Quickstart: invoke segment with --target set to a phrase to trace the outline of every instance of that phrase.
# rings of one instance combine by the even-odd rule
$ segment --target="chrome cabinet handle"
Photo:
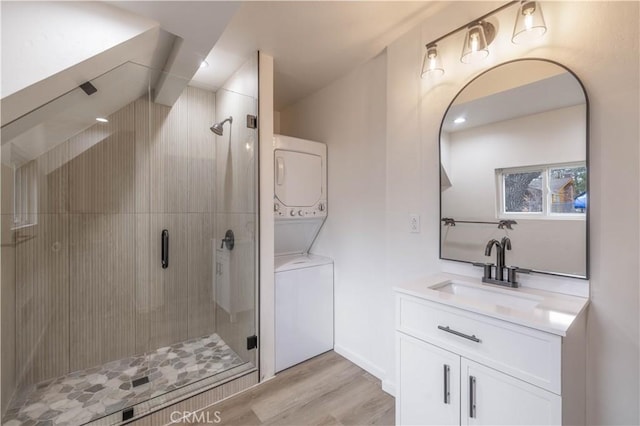
[[[473,376],[469,376],[469,396],[470,400],[469,405],[469,417],[471,418],[475,418],[476,416],[476,378]]]
[[[450,366],[445,364],[444,365],[444,404],[450,404]]]
[[[480,343],[481,342],[479,338],[478,338],[474,335],[468,335],[458,331],[452,329],[448,326],[444,326],[438,325],[438,327],[437,328],[441,330],[455,335],[475,342]]]

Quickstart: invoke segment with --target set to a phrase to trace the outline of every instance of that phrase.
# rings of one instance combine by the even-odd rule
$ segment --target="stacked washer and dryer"
[[[309,251],[327,216],[327,150],[325,144],[281,135],[274,135],[274,148],[275,186],[274,193],[275,239],[275,363],[277,372],[332,349],[334,341],[333,259],[311,254]]]

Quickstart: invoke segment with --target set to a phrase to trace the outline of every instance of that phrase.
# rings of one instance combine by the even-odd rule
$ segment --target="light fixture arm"
[[[486,14],[467,23],[427,43],[425,47],[429,48],[429,46],[433,45],[446,38],[461,31],[466,30],[472,25],[476,24],[481,21],[483,21],[487,18],[509,7],[521,3],[517,1],[511,1],[491,11]]]
[[[489,46],[495,39],[497,30],[495,26],[486,19],[507,8],[519,4],[511,41],[515,44],[527,43],[544,35],[547,29],[542,10],[537,0],[516,0],[510,1],[495,9],[425,44],[426,50],[422,61],[421,78],[434,78],[443,75],[445,71],[437,46],[439,42],[461,31],[466,31],[460,61],[465,64],[475,64],[484,59],[490,54]]]

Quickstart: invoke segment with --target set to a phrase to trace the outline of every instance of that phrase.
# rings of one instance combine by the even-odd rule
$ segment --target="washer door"
[[[291,207],[312,207],[321,200],[323,190],[322,185],[322,158],[317,155],[292,151],[280,150],[276,150],[274,155],[275,161],[275,194],[278,199],[283,205]]]

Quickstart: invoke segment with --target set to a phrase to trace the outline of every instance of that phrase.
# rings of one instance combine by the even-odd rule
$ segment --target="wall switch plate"
[[[411,213],[409,215],[409,231],[412,233],[420,233],[420,215]]]

